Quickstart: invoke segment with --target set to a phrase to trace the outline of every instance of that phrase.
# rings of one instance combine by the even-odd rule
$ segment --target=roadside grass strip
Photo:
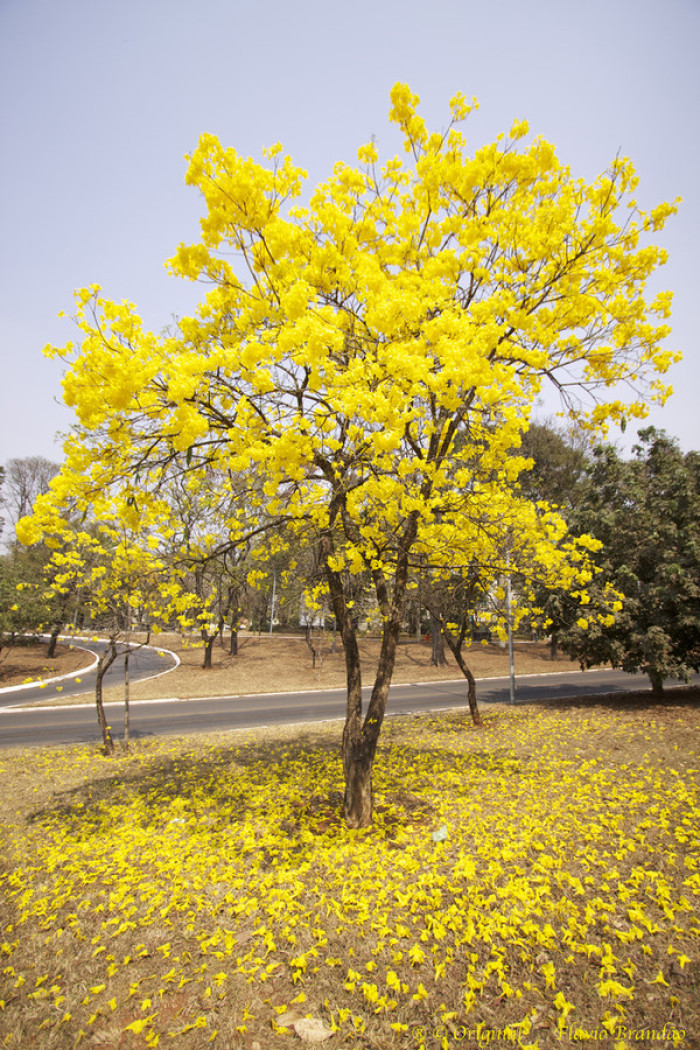
[[[0,939],[0,1023],[6,1048],[227,1048],[294,1044],[307,1028],[330,1047],[454,1047],[498,1037],[502,1045],[545,1049],[593,1032],[617,1049],[640,1044],[635,1033],[664,1033],[664,1045],[683,1045],[700,1027],[700,712],[694,707],[662,710],[489,710],[484,731],[473,729],[465,713],[395,719],[386,724],[375,769],[375,820],[373,828],[351,832],[341,822],[342,776],[337,725],[139,742],[130,754],[111,761],[87,747],[2,753],[0,781],[5,802]]]

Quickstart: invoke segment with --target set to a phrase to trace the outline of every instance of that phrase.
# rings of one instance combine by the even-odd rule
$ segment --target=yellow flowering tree
[[[106,756],[114,755],[115,747],[103,704],[103,686],[105,675],[120,655],[124,657],[125,684],[124,745],[129,748],[129,657],[133,649],[148,643],[151,628],[178,619],[189,624],[195,620],[198,602],[196,596],[188,591],[159,547],[162,539],[154,532],[144,535],[123,526],[118,519],[82,527],[70,527],[64,520],[45,517],[43,527],[54,552],[46,569],[47,584],[43,595],[47,601],[59,601],[62,595],[80,594],[82,613],[87,616],[96,631],[107,636],[108,644],[98,660],[95,687],[96,712]],[[135,644],[131,639],[131,630],[135,623],[147,633],[145,641]]]
[[[340,630],[347,667],[347,711],[343,737],[346,821],[353,827],[371,822],[371,773],[391,680],[399,631],[416,566],[446,573],[475,562],[501,571],[503,522],[514,535],[531,537],[511,551],[511,571],[527,570],[517,558],[534,547],[550,581],[583,592],[588,575],[585,540],[567,539],[562,519],[519,498],[513,485],[527,461],[516,453],[534,401],[548,382],[559,390],[567,412],[595,431],[627,416],[644,416],[649,399],[663,400],[668,392],[660,378],[675,357],[663,348],[671,294],[645,299],[645,285],[664,255],[644,235],[661,228],[675,206],[640,212],[631,198],[637,180],[630,162],[619,157],[591,185],[573,177],[541,138],[527,143],[524,121],[470,156],[460,127],[472,108],[460,94],[451,100],[451,123],[442,134],[428,131],[409,87],[395,85],[390,116],[402,133],[406,155],[380,163],[374,144],[359,149],[357,166],[337,163],[330,178],[303,198],[305,174],[275,145],[258,164],[204,134],[189,161],[187,181],[201,192],[205,207],[200,243],[180,246],[169,265],[174,274],[211,285],[196,314],[160,338],[145,330],[133,305],[108,301],[95,285],[76,294],[81,343],[51,350],[68,361],[63,397],[78,415],[61,474],[22,532],[25,538],[41,534],[42,522],[69,495],[96,513],[117,498],[126,519],[168,511],[167,490],[179,478],[213,500],[236,494],[213,533],[200,539],[202,556],[256,540],[258,557],[279,558],[291,542],[315,544],[325,571],[315,599],[330,602]],[[383,623],[381,650],[369,704],[363,709],[359,658],[351,595],[357,578],[371,579]]]

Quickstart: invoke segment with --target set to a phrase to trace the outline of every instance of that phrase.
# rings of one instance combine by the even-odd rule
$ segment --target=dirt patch
[[[30,682],[44,680],[83,669],[91,665],[94,659],[91,653],[66,645],[58,645],[54,657],[49,659],[47,655],[47,644],[26,644],[22,643],[2,651],[0,655],[0,688],[19,685]]]

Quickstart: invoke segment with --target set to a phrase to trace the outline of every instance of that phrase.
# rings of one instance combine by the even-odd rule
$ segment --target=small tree
[[[95,688],[96,710],[106,756],[112,756],[116,749],[104,709],[103,690],[105,675],[121,653],[124,657],[125,682],[124,745],[129,748],[129,659],[134,647],[131,637],[132,619],[134,612],[147,626],[147,638],[135,648],[148,643],[152,623],[165,623],[177,616],[184,622],[196,604],[196,597],[186,592],[172,572],[167,560],[158,552],[154,534],[133,531],[116,522],[109,524],[103,520],[96,529],[71,530],[64,521],[54,518],[53,529],[47,520],[46,527],[55,550],[47,571],[49,582],[45,595],[50,600],[77,589],[82,593],[84,607],[95,629],[107,634],[108,645],[99,657]]]
[[[641,214],[629,197],[637,182],[630,162],[618,157],[590,186],[573,178],[542,139],[523,146],[528,125],[518,121],[507,135],[469,156],[458,125],[472,109],[460,94],[451,101],[452,123],[445,133],[428,132],[410,89],[398,83],[393,89],[391,117],[402,133],[410,165],[394,157],[381,166],[373,144],[360,148],[358,168],[339,163],[302,208],[294,206],[306,175],[274,146],[261,166],[204,134],[190,160],[187,180],[199,189],[206,205],[201,244],[180,247],[170,266],[175,274],[214,285],[197,313],[160,339],[145,331],[133,306],[107,301],[96,286],[79,291],[77,321],[84,338],[60,351],[70,364],[63,389],[78,418],[60,477],[24,533],[41,532],[43,516],[70,494],[83,506],[117,504],[127,515],[143,505],[142,492],[168,516],[167,491],[179,478],[217,502],[233,476],[246,478],[248,499],[233,502],[223,523],[231,549],[267,532],[271,557],[292,543],[318,547],[346,661],[347,703],[343,740],[346,822],[356,828],[371,822],[373,762],[383,721],[414,563],[442,570],[451,564],[456,546],[477,563],[492,563],[504,515],[518,532],[530,527],[532,516],[513,486],[525,460],[513,454],[544,382],[555,383],[569,411],[595,429],[628,415],[644,415],[649,397],[663,400],[668,390],[658,379],[675,357],[661,346],[671,305],[668,292],[646,301],[645,282],[663,258],[662,250],[639,242],[675,210],[671,204]],[[370,579],[382,621],[382,638],[370,701],[363,707],[360,661],[350,582]],[[540,541],[548,553],[551,581],[584,593],[587,542],[560,544],[565,525],[552,513]],[[636,390],[629,403],[604,399],[609,388],[626,381]]]

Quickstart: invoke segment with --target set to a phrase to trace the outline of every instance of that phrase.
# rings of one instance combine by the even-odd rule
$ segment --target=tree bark
[[[305,637],[306,643],[312,655],[312,669],[316,668],[317,649],[314,644],[313,633],[313,627],[307,622],[305,629]]]
[[[359,828],[371,825],[373,808],[372,797],[372,769],[384,717],[394,666],[400,626],[400,621],[397,615],[385,625],[376,676],[364,721],[361,720],[361,692],[359,699],[359,712],[351,719],[347,719],[343,735],[343,759],[345,779],[344,816],[348,827]]]
[[[447,629],[443,628],[445,638],[455,660],[466,679],[468,683],[468,702],[474,726],[483,727],[483,720],[478,709],[476,689],[476,681],[462,654],[462,648],[463,636],[456,640]]]
[[[58,638],[63,627],[63,623],[59,623],[54,625],[51,630],[47,655],[49,659],[53,658],[55,655]]]
[[[371,825],[372,813],[372,785],[371,778],[374,750],[364,730],[362,719],[362,695],[360,658],[356,635],[348,616],[348,630],[343,632],[347,688],[346,715],[342,739],[342,752],[345,787],[343,806],[344,818],[349,828],[357,828]]]
[[[394,577],[393,594],[390,598],[386,579],[381,569],[372,569],[372,576],[384,624],[380,654],[374,683],[366,714],[363,721],[361,690],[351,704],[348,690],[348,711],[343,736],[343,759],[345,778],[344,816],[348,827],[359,828],[372,825],[372,768],[385,713],[389,690],[393,673],[408,579],[408,555],[417,531],[417,520],[414,515],[409,521],[403,535],[402,552],[398,557]],[[353,627],[352,633],[356,652],[357,645]],[[359,651],[356,658],[359,672]]]
[[[124,684],[124,751],[128,753],[129,747],[130,719],[130,678],[129,667],[130,647],[127,642],[124,661],[124,673],[125,677]]]
[[[373,754],[369,751],[363,734],[362,715],[362,687],[361,664],[356,632],[346,600],[341,575],[328,567],[328,559],[333,553],[332,535],[329,531],[321,538],[321,550],[326,566],[326,572],[333,611],[340,631],[344,654],[346,674],[346,715],[342,738],[342,754],[345,784],[343,811],[347,825],[353,828],[364,827],[371,823],[372,813],[372,796],[371,777]]]
[[[444,637],[441,628],[440,619],[432,612],[430,612],[430,627],[432,647],[431,658],[431,663],[435,666],[444,666],[447,662],[444,646]]]
[[[346,716],[342,741],[342,751],[345,786],[343,812],[348,828],[361,828],[372,824],[372,768],[383,720],[394,665],[408,578],[408,555],[417,534],[418,512],[412,512],[400,537],[399,549],[394,576],[393,594],[390,599],[385,576],[379,567],[371,572],[384,624],[379,662],[371,697],[364,720],[362,707],[361,666],[356,629],[351,610],[347,605],[342,575],[328,565],[334,551],[332,530],[339,515],[347,536],[357,538],[356,528],[349,518],[344,502],[345,496],[340,491],[334,497],[329,508],[329,529],[322,534],[320,546],[334,614],[340,628],[345,657],[347,689]]]
[[[664,691],[664,678],[662,674],[657,671],[649,671],[648,674],[652,687],[652,695],[657,698],[663,698],[665,694]]]
[[[230,629],[231,632],[229,646],[229,655],[234,656],[238,656],[238,630],[241,614],[241,610],[239,604],[239,594],[238,590],[234,590],[232,600],[231,598]]]
[[[115,752],[115,747],[111,732],[111,728],[107,722],[103,704],[103,678],[117,656],[116,640],[111,637],[108,648],[101,655],[98,662],[95,690],[98,723],[102,734],[105,755],[112,756]]]
[[[212,652],[217,633],[211,635],[203,629],[202,636],[204,643],[204,655],[202,669],[212,669]]]

